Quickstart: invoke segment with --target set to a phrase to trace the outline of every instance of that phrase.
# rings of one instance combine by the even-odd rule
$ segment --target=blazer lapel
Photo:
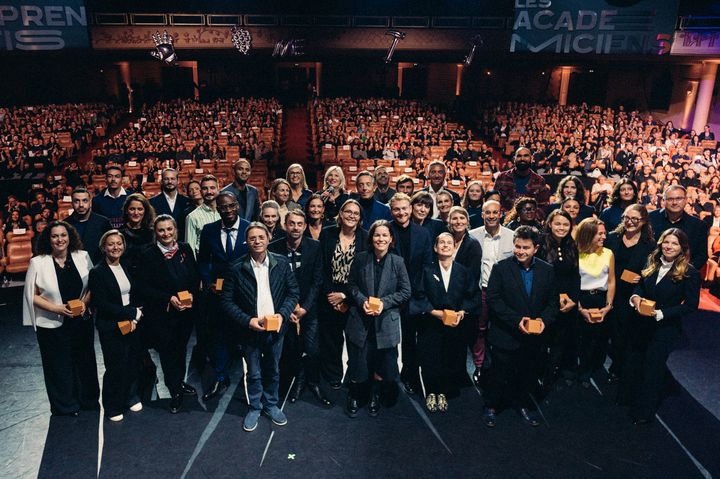
[[[369,296],[375,296],[374,277],[374,259],[371,253],[367,255],[367,259],[364,270],[365,274],[366,289],[369,293]]]
[[[393,258],[389,256],[389,252],[385,258],[384,266],[382,271],[377,293],[378,297],[379,296],[383,295],[388,288],[391,278],[391,270],[393,266]]]

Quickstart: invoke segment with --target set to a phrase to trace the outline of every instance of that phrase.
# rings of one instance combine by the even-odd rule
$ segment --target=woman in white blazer
[[[86,314],[86,306],[90,299],[87,290],[89,271],[93,266],[89,254],[83,250],[79,234],[72,226],[63,221],[53,221],[40,235],[37,243],[38,255],[32,258],[26,275],[23,308],[23,325],[32,325],[36,332],[42,360],[44,376],[52,414],[59,415],[77,416],[80,409],[99,409],[99,388],[94,348],[94,330],[92,321]],[[80,315],[74,316],[68,304],[70,300],[81,300]]]

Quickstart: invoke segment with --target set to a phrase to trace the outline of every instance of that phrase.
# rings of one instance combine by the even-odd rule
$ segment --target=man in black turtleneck
[[[360,204],[363,209],[362,215],[363,219],[362,228],[369,231],[370,226],[377,220],[382,219],[390,221],[392,220],[389,207],[375,199],[374,195],[376,187],[374,175],[366,170],[359,173],[356,178],[356,184],[357,194],[353,196]]]

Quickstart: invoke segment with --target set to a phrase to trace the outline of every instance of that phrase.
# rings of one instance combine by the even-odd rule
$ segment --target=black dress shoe
[[[414,389],[412,384],[408,381],[404,381],[406,382],[403,382],[403,387],[405,391],[408,395],[414,395],[415,393],[415,389]]]
[[[359,405],[357,399],[353,398],[350,394],[348,394],[345,411],[347,415],[351,418],[355,418],[357,416],[359,409]]]
[[[319,385],[313,384],[309,384],[308,388],[316,399],[324,406],[332,406],[333,404],[324,394]]]
[[[340,381],[330,381],[329,383],[332,389],[337,390],[341,389],[342,387],[342,382]]]
[[[497,412],[494,408],[485,408],[482,418],[483,422],[487,427],[492,428],[496,426],[496,422],[497,418],[496,416]]]
[[[368,407],[369,415],[372,417],[376,417],[381,409],[379,394],[375,390],[372,394]]]
[[[171,397],[169,411],[170,409],[170,413],[175,414],[179,412],[182,407],[183,399],[183,393],[178,393]]]
[[[207,393],[203,395],[202,400],[205,402],[209,401],[225,392],[229,386],[230,382],[227,378],[220,381],[215,381],[210,389]]]
[[[305,388],[305,385],[303,381],[296,380],[296,381],[293,385],[292,389],[290,390],[289,399],[290,403],[295,403],[301,396]]]
[[[531,411],[526,408],[522,408],[518,411],[523,420],[529,425],[533,427],[539,427],[540,423],[537,418],[535,413]]]
[[[181,390],[184,395],[196,395],[197,393],[196,389],[192,386],[184,382],[181,382]]]

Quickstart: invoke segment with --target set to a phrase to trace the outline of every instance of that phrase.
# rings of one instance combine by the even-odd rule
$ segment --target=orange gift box
[[[382,304],[382,302],[379,298],[373,297],[369,297],[368,300],[369,310],[373,312],[379,312]]]
[[[570,300],[569,296],[565,293],[560,293],[559,298],[560,304],[562,305],[566,302]]]
[[[122,321],[117,323],[119,328],[122,335],[126,335],[132,332],[132,326],[131,321]]]
[[[264,317],[264,325],[265,331],[280,332],[281,316],[277,314],[274,315],[268,315]]]
[[[219,292],[220,291],[222,291],[223,284],[224,282],[223,278],[217,278],[215,284],[215,290]]]
[[[538,318],[539,319],[523,318],[525,329],[531,334],[540,334],[542,331],[542,320]]]
[[[620,278],[623,281],[630,283],[634,283],[635,280],[640,277],[640,275],[632,271],[625,269],[625,271],[624,269]]]
[[[442,320],[445,326],[446,325],[447,326],[454,325],[457,320],[458,316],[457,312],[452,310],[443,310],[443,316]]]
[[[182,306],[187,307],[191,307],[192,305],[192,297],[188,291],[180,291],[182,292],[178,292],[177,296]]]
[[[590,316],[590,320],[593,324],[602,320],[603,316],[600,310],[598,309],[588,309],[588,312]]]
[[[67,304],[68,309],[70,309],[72,313],[72,316],[75,317],[82,315],[83,308],[83,304],[81,300],[77,299],[73,299],[75,300],[69,300]]]
[[[650,316],[654,315],[655,311],[656,303],[657,302],[646,299],[641,299],[640,304],[639,302],[638,310],[641,314],[645,315]]]

